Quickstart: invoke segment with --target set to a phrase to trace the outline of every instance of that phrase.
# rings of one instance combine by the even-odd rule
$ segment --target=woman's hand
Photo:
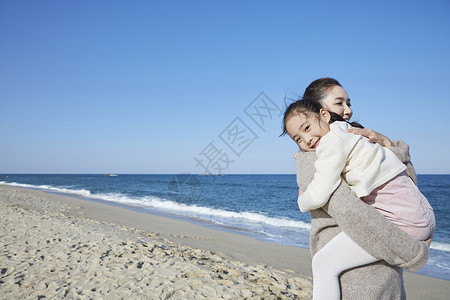
[[[367,138],[368,138],[369,141],[373,143],[377,143],[384,147],[392,147],[393,145],[390,139],[383,135],[370,129],[364,128],[351,128],[353,129],[349,129],[346,131],[351,133],[358,134],[359,134]]]
[[[300,197],[304,192],[303,190],[302,191],[300,188],[298,193]]]
[[[430,247],[432,241],[432,237],[431,237],[428,239],[424,241],[428,244],[428,247]]]

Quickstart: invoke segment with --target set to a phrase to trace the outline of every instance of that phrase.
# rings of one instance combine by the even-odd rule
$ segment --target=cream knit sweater
[[[369,195],[374,189],[384,184],[405,170],[406,166],[399,160],[394,153],[387,148],[383,147],[378,144],[371,143],[365,138],[360,135],[346,132],[345,130],[353,128],[346,122],[336,121],[330,125],[330,131],[320,139],[320,143],[315,152],[317,159],[315,163],[316,172],[312,181],[304,192],[298,199],[298,205],[301,211],[304,212],[321,207],[327,203],[331,195],[340,184],[342,176],[359,198]]]
[[[345,271],[340,276],[342,299],[371,299],[375,300],[386,299],[406,299],[403,283],[402,268],[406,268],[411,271],[416,271],[424,266],[428,260],[429,252],[426,243],[417,241],[388,221],[373,208],[366,204],[353,193],[346,182],[342,181],[326,205],[321,208],[311,211],[310,251],[313,255],[342,230],[371,255],[383,261]],[[297,181],[300,189],[305,190],[315,174],[314,163],[316,159],[314,152],[300,152],[296,160],[297,168]],[[394,147],[390,148],[409,168],[405,171],[416,182],[415,173],[410,163],[409,146],[400,141],[394,141]]]

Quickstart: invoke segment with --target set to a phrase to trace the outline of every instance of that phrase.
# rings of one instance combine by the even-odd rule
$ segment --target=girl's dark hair
[[[327,91],[330,88],[334,86],[338,86],[342,87],[342,85],[335,79],[328,77],[324,77],[326,78],[321,78],[314,81],[306,88],[302,98],[305,99],[309,99],[317,101],[321,101],[322,99],[326,97]]]
[[[347,121],[341,116],[335,113],[331,112],[329,112],[331,117],[329,122],[330,124],[336,121],[342,121],[347,123],[353,127],[362,128],[364,128],[360,123],[356,122],[351,122]]]
[[[298,114],[302,113],[307,115],[312,114],[319,115],[322,108],[321,104],[317,101],[313,99],[307,99],[303,98],[305,99],[298,100],[290,104],[286,109],[284,113],[282,127],[283,131],[280,136],[283,136],[287,134],[286,123],[287,119],[294,114]],[[362,125],[356,122],[349,122],[344,119],[339,115],[335,113],[330,112],[331,117],[330,124],[336,121],[343,121],[349,123],[353,127],[364,128]]]
[[[303,113],[314,113],[319,114],[322,107],[320,103],[314,100],[310,99],[300,99],[290,104],[286,109],[283,116],[282,124],[282,128],[283,130],[280,136],[283,136],[287,134],[286,123],[287,119],[293,115],[295,112],[296,114]]]

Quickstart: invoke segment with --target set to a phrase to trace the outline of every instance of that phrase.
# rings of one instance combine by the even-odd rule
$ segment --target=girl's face
[[[320,102],[323,107],[329,111],[337,114],[344,118],[347,121],[349,121],[353,113],[351,107],[350,100],[346,92],[342,87],[338,86],[334,86],[329,88],[326,94],[326,97],[321,100]]]
[[[329,120],[330,122],[330,115],[328,111],[321,109],[319,115],[311,113],[306,114],[304,113],[296,113],[292,115],[287,119],[286,124],[286,129],[290,137],[299,145],[302,150],[307,152],[314,151],[319,144],[321,139],[324,135],[330,131]]]

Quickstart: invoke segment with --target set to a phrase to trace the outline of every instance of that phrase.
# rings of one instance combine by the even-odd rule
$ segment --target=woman
[[[414,270],[421,268],[427,261],[429,252],[426,242],[418,242],[388,221],[384,217],[362,201],[352,192],[347,184],[343,181],[325,206],[321,208],[310,212],[311,218],[310,247],[312,256],[342,230],[354,241],[373,256],[384,261],[349,270],[341,274],[340,278],[342,299],[405,299],[406,295],[403,284],[402,267]],[[327,109],[340,115],[347,120],[351,118],[352,112],[348,95],[339,83],[331,78],[323,78],[312,82],[305,91],[304,97],[318,101]],[[407,174],[416,182],[416,177],[410,161],[408,145],[401,141],[392,141],[383,135],[368,129],[359,130],[355,129],[354,131],[367,137],[372,141],[390,148],[408,168]],[[314,162],[316,157],[314,152],[300,152],[296,159],[297,167],[297,181],[300,189],[305,190],[315,173]]]
[[[319,102],[324,108],[341,116],[347,121],[349,121],[353,114],[351,107],[350,99],[345,90],[338,81],[332,78],[321,78],[312,82],[305,90],[303,97],[304,98],[315,100]],[[353,128],[352,132],[364,136],[374,143],[377,143],[384,147],[390,148],[402,161],[408,168],[408,175],[417,185],[417,178],[413,166],[411,165],[409,151],[409,146],[402,141],[398,141],[394,144],[390,139],[383,135],[370,129]]]

